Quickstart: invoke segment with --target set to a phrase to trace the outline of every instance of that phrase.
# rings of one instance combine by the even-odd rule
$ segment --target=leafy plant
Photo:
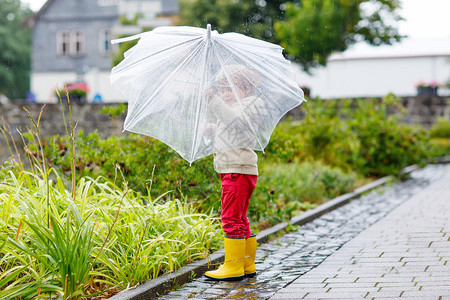
[[[397,173],[405,167],[412,164],[424,164],[429,154],[426,150],[429,139],[427,132],[422,127],[405,124],[401,122],[403,110],[398,98],[391,94],[382,99],[362,99],[335,101],[313,100],[308,102],[308,113],[299,128],[303,131],[301,135],[305,142],[304,150],[309,157],[321,160],[326,164],[333,166],[338,166],[346,170],[354,170],[365,176],[373,176],[377,177]]]
[[[430,136],[433,138],[450,138],[450,120],[447,119],[443,117],[439,117],[435,123],[433,125],[430,130]]]
[[[399,99],[392,96],[388,96],[380,101],[373,100],[365,103],[359,101],[355,116],[349,123],[352,129],[358,135],[361,145],[360,156],[365,159],[355,166],[363,174],[371,176],[384,176],[390,174],[395,174],[408,165],[417,164],[423,165],[426,161],[427,157],[427,153],[426,149],[429,139],[427,132],[422,127],[405,124],[400,121],[401,115],[389,113],[389,109],[399,107]]]
[[[277,223],[287,220],[293,216],[297,215],[341,194],[348,192],[367,181],[362,178],[353,172],[344,172],[340,169],[327,166],[319,162],[304,162],[302,163],[294,162],[289,164],[269,163],[263,166],[260,177],[258,178],[257,191],[252,199],[250,203],[249,211],[252,218],[255,224],[259,224],[261,230],[266,225]]]
[[[0,282],[0,298],[9,298],[31,297],[41,294],[56,294],[65,299],[72,299],[111,289],[121,289],[178,269],[184,264],[203,257],[220,246],[221,232],[218,220],[196,212],[190,204],[182,200],[168,199],[162,204],[158,204],[160,198],[153,199],[146,198],[147,205],[143,205],[143,196],[131,190],[122,190],[110,182],[85,178],[78,180],[75,201],[65,187],[62,179],[57,173],[52,172],[53,181],[50,187],[50,206],[43,205],[46,200],[45,183],[39,176],[23,170],[15,174],[12,170],[3,175],[0,185],[0,243],[0,268],[4,274]],[[46,216],[50,212],[51,227],[48,226]]]
[[[434,138],[430,140],[428,147],[428,154],[431,159],[433,159],[441,157],[450,156],[450,139],[448,138]]]
[[[104,106],[100,111],[99,109],[99,113],[102,113],[114,119],[125,113],[127,109],[127,105],[126,105],[122,103],[116,106]]]
[[[75,142],[77,150],[75,167],[78,179],[87,176],[95,178],[101,176],[113,182],[116,177],[115,166],[119,165],[122,169],[127,182],[131,189],[146,195],[148,186],[151,186],[151,194],[155,196],[171,191],[173,196],[177,198],[185,197],[193,203],[204,203],[208,210],[212,207],[217,209],[220,205],[219,198],[220,180],[213,168],[212,157],[205,158],[197,162],[191,167],[172,150],[162,143],[152,138],[134,134],[119,137],[113,136],[103,139],[95,132],[86,135],[80,131]],[[70,146],[67,138],[56,136],[45,139],[45,154],[52,166],[56,168],[61,172],[71,172],[71,154],[68,150]],[[33,154],[37,155],[37,149],[33,137],[29,134],[23,134],[30,142],[29,147]],[[117,181],[118,186],[122,186],[124,182]]]
[[[88,86],[85,82],[77,82],[75,83],[70,83],[66,85],[63,89],[60,89],[55,91],[55,95],[59,98],[61,98],[61,96],[66,96],[70,97],[68,98],[74,100],[78,99],[85,98],[90,90]]]
[[[74,89],[69,91],[69,96],[75,98],[80,98],[85,97],[87,96],[87,92],[83,90],[79,89]]]

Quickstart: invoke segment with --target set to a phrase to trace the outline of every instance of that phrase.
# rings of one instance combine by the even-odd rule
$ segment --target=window
[[[66,31],[61,31],[57,33],[57,54],[60,55],[69,55],[70,53],[70,32]]]
[[[84,32],[80,31],[59,31],[57,34],[57,54],[63,56],[69,56],[67,55],[75,56],[79,56],[85,54],[85,36]]]
[[[105,29],[99,31],[99,50],[101,54],[107,54],[111,52],[112,52],[112,48],[111,41],[112,35],[111,30]]]
[[[76,56],[83,55],[85,52],[85,37],[83,32],[79,31],[75,31],[71,32],[71,52],[72,56]]]

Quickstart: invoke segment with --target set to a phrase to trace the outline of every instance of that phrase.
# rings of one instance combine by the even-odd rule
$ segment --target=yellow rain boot
[[[234,238],[224,237],[225,257],[225,262],[217,270],[213,271],[209,271],[205,273],[205,277],[213,280],[222,281],[236,281],[244,279],[244,259],[245,255],[246,239],[243,237]]]
[[[245,255],[244,264],[244,269],[245,277],[255,277],[256,275],[255,259],[257,243],[256,239],[256,235],[251,235],[250,237],[246,239]]]

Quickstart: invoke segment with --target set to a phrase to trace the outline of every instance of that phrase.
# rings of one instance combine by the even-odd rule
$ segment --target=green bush
[[[390,174],[395,174],[408,165],[425,163],[427,156],[427,146],[429,139],[426,131],[422,127],[404,124],[400,120],[401,115],[388,113],[391,107],[395,107],[397,99],[389,97],[378,101],[377,100],[364,102],[359,100],[354,118],[347,120],[352,130],[357,134],[360,141],[360,152],[359,157],[364,159],[359,161],[355,166],[362,174],[370,176],[384,176]]]
[[[81,89],[74,89],[69,91],[69,97],[73,97],[78,98],[86,97],[87,96],[87,92]]]
[[[305,142],[301,135],[304,126],[300,122],[292,121],[292,119],[287,119],[277,125],[265,150],[265,154],[259,153],[259,160],[265,162],[266,162],[289,163],[295,159],[302,160],[307,156],[304,150],[305,146]]]
[[[99,112],[100,113],[107,115],[109,118],[114,119],[118,118],[121,115],[125,114],[128,106],[122,103],[116,106],[114,105],[108,105],[103,107]]]
[[[311,100],[304,105],[307,113],[304,119],[299,123],[287,130],[282,126],[290,126],[285,124],[281,126],[280,139],[276,136],[280,131],[277,131],[267,149],[267,158],[271,155],[276,156],[281,152],[282,161],[303,160],[319,160],[330,166],[335,166],[347,171],[354,171],[368,177],[378,177],[390,174],[396,174],[405,167],[412,164],[423,164],[428,156],[427,149],[429,138],[426,130],[418,126],[414,126],[401,123],[402,110],[398,98],[391,95],[382,99],[333,100]]]
[[[196,162],[191,166],[170,148],[153,138],[134,134],[119,137],[113,136],[103,139],[95,132],[86,135],[80,131],[76,139],[76,175],[78,179],[87,176],[94,178],[102,176],[122,187],[124,182],[117,177],[116,170],[117,165],[121,168],[128,184],[131,188],[143,194],[147,194],[147,190],[150,186],[150,194],[154,197],[170,191],[172,197],[179,198],[186,197],[194,206],[201,206],[196,203],[206,202],[204,207],[218,209],[220,205],[220,180],[213,168],[212,157],[208,157]],[[66,137],[54,136],[45,139],[45,154],[51,165],[59,171],[69,174],[71,169],[71,157],[69,141]],[[37,147],[31,134],[24,135],[31,141],[30,148],[35,155],[37,155]]]
[[[338,168],[327,166],[319,162],[306,162],[300,163],[294,162],[289,164],[270,163],[264,164],[261,169],[254,195],[250,203],[249,214],[254,221],[255,227],[258,223],[261,229],[270,224],[274,224],[287,220],[293,216],[316,206],[326,201],[345,193],[349,192],[364,182],[355,172],[345,172]]]
[[[450,139],[448,138],[434,138],[430,140],[428,150],[429,157],[432,159],[441,157],[450,156]]]
[[[304,140],[305,146],[303,150],[309,159],[320,160],[331,166],[336,166],[346,170],[357,170],[356,166],[361,163],[360,154],[360,141],[357,133],[353,131],[347,120],[339,114],[346,111],[348,102],[340,103],[336,101],[316,101],[317,102],[309,101],[307,108],[308,112],[303,122],[302,131],[302,137]],[[340,108],[338,104],[344,105]]]
[[[437,120],[433,125],[430,130],[430,136],[433,138],[450,138],[450,120],[449,120],[445,118],[441,117],[437,119]]]
[[[45,298],[75,299],[99,291],[103,292],[111,288],[120,290],[155,278],[163,273],[172,272],[189,262],[206,256],[220,247],[222,235],[219,221],[206,214],[199,214],[188,202],[171,198],[162,203],[155,199],[146,198],[146,205],[142,200],[144,196],[126,188],[122,190],[107,180],[95,180],[88,178],[80,178],[77,183],[75,196],[67,190],[61,177],[56,173],[52,173],[53,180],[45,181],[47,175],[35,166],[35,173],[24,171],[16,171],[21,168],[9,167],[0,180],[0,268],[3,272],[0,276],[0,299],[17,299],[32,298],[39,294]]]

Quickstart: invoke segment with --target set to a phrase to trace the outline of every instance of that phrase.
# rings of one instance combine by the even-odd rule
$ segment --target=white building
[[[437,38],[429,39],[423,38],[405,39],[401,42],[391,46],[385,46],[374,47],[363,43],[355,45],[343,53],[334,54],[329,58],[327,66],[311,70],[312,76],[303,72],[299,66],[294,64],[297,80],[300,85],[305,85],[311,88],[311,97],[330,98],[382,97],[391,92],[398,96],[416,96],[416,84],[422,81],[429,83],[435,81],[439,83],[447,83],[450,79],[450,37],[438,39]],[[439,95],[449,95],[447,90],[442,88],[437,91]]]

